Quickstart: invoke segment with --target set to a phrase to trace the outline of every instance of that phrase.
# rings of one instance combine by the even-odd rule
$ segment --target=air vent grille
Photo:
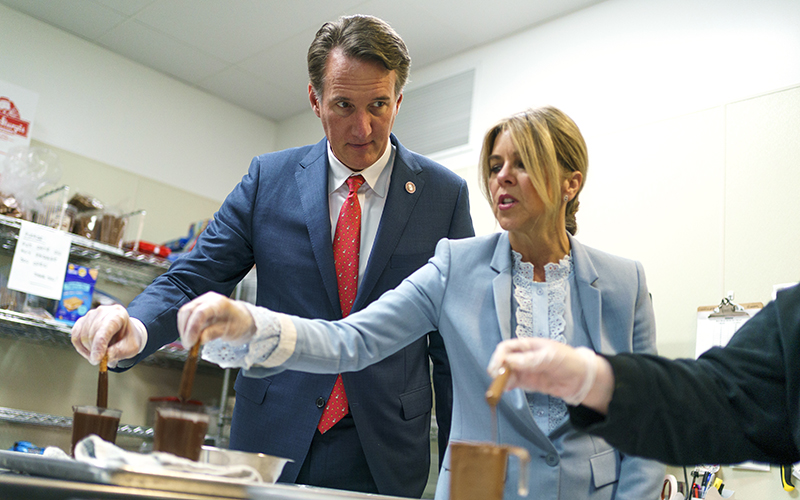
[[[473,69],[406,92],[398,115],[393,130],[403,145],[420,154],[428,155],[468,143],[475,71]]]

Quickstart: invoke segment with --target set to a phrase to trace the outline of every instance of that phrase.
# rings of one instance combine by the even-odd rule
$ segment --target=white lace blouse
[[[513,300],[512,330],[517,337],[534,337],[547,338],[577,346],[590,344],[588,335],[583,325],[582,317],[571,255],[567,255],[558,262],[545,265],[545,282],[537,282],[533,280],[534,267],[531,263],[523,262],[520,254],[512,250],[513,263],[512,274]],[[561,399],[534,392],[525,392],[535,421],[545,434],[549,434],[564,423],[568,418],[566,405]]]

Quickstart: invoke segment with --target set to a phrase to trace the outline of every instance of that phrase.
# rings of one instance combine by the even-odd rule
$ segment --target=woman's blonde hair
[[[585,183],[588,167],[588,160],[586,144],[578,127],[566,114],[554,107],[543,107],[524,111],[501,120],[488,130],[484,138],[480,159],[480,182],[483,193],[491,203],[489,183],[491,173],[489,160],[498,136],[507,130],[534,187],[546,207],[549,216],[556,220],[561,202],[561,182],[571,172],[581,172],[583,179],[574,198],[566,204],[566,230],[573,235],[577,232],[577,224],[575,216],[579,206],[578,196]]]

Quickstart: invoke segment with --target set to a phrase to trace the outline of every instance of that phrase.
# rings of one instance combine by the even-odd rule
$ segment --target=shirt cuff
[[[254,367],[272,368],[280,365],[290,358],[295,349],[297,335],[294,325],[286,314],[277,313],[266,308],[256,306],[250,303],[242,302],[253,318],[255,326],[255,332],[248,343],[242,344],[228,342],[218,339],[209,342],[203,347],[202,358],[223,368],[239,368],[250,369]]]
[[[254,366],[269,368],[277,367],[289,359],[295,351],[297,336],[296,327],[287,315],[275,312],[263,307],[259,307],[249,303],[244,304],[253,316],[256,327],[254,338],[250,343],[250,348],[245,359],[245,368],[249,369]],[[273,342],[277,334],[277,343]]]

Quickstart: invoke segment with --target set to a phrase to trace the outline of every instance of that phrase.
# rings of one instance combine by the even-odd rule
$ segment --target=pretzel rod
[[[200,342],[199,339],[192,347],[186,360],[183,370],[180,385],[179,396],[179,400],[183,403],[187,402],[191,397],[192,390],[195,376],[198,358],[200,346]]]
[[[107,368],[108,362],[108,352],[105,353],[100,363],[98,383],[96,406],[103,408],[107,408],[108,402],[108,372]]]
[[[495,407],[498,403],[504,391],[511,370],[505,365],[499,367],[498,376],[494,379],[485,395],[487,402],[491,407]]]

